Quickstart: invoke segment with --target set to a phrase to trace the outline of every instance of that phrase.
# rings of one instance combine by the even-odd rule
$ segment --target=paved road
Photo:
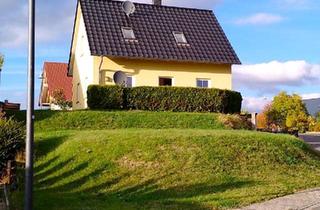
[[[263,203],[251,205],[251,206],[240,209],[241,210],[320,210],[320,189],[314,189],[312,190],[306,191],[287,196],[271,200]]]
[[[301,138],[307,143],[311,145],[314,149],[320,151],[320,133],[316,133],[318,134],[301,134],[300,137]]]

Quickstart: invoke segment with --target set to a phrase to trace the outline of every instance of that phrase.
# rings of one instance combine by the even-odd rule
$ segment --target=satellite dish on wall
[[[114,74],[113,79],[114,77],[114,82],[118,85],[124,85],[126,84],[127,76],[124,72],[120,71],[118,71]]]
[[[123,1],[122,8],[124,12],[125,12],[128,17],[135,12],[136,9],[134,4],[132,3],[134,2],[129,1],[125,1],[124,3]]]

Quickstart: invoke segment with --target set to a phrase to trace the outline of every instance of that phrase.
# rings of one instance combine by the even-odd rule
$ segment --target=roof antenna
[[[135,12],[136,9],[134,4],[130,1],[125,1],[124,3],[123,1],[122,8],[124,12],[125,12],[128,17]]]

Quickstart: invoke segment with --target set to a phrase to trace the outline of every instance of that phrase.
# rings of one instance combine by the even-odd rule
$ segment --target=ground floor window
[[[173,79],[172,78],[164,77],[160,77],[159,80],[159,86],[173,86]]]
[[[126,85],[126,87],[130,87],[128,88],[133,87],[133,77],[131,76],[127,76]]]
[[[200,88],[209,88],[209,86],[210,80],[208,79],[197,79],[197,87]]]

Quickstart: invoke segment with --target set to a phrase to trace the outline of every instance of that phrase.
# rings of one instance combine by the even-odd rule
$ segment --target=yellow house
[[[73,77],[73,109],[87,109],[87,87],[92,84],[115,85],[114,76],[116,72],[123,72],[126,76],[125,85],[130,87],[139,86],[166,86],[189,87],[232,89],[232,76],[231,65],[241,63],[224,33],[215,16],[211,10],[207,10],[164,6],[160,0],[154,0],[149,4],[145,4],[108,0],[78,0],[69,64],[68,75]]]

